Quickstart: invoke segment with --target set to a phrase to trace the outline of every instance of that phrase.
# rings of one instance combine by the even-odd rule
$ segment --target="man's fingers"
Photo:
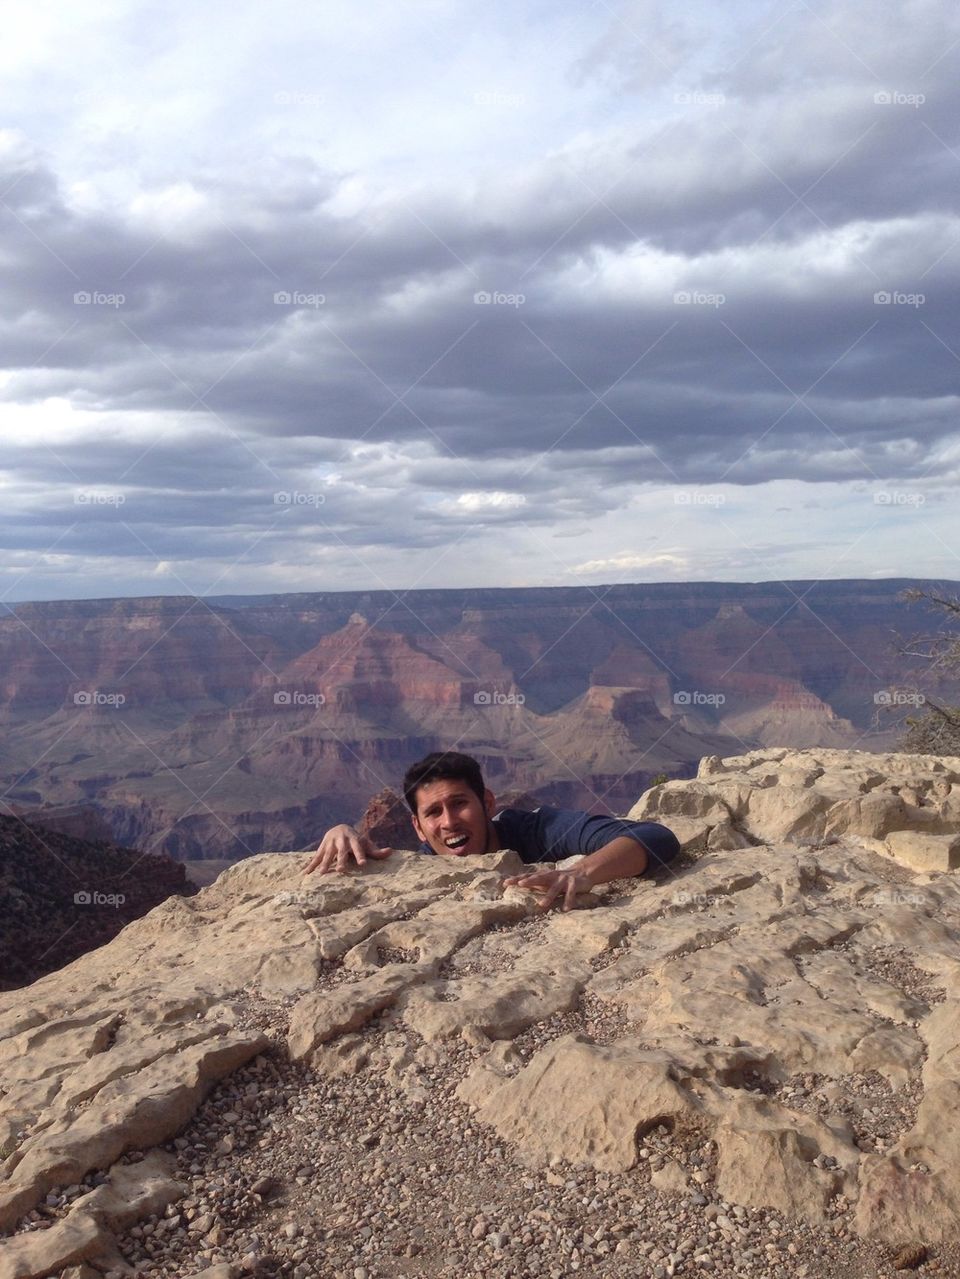
[[[534,893],[539,897],[538,907],[542,910],[548,910],[563,892],[564,897],[563,908],[566,911],[574,908],[580,885],[576,875],[569,872],[543,872],[524,876],[513,876],[505,878],[502,882],[504,887],[516,886]]]
[[[391,847],[380,847],[376,848],[372,847],[369,850],[369,855],[375,859],[384,859],[392,855],[395,850]]]
[[[575,904],[577,893],[577,881],[575,876],[570,876],[567,882],[563,909],[567,911],[571,910]]]
[[[559,876],[555,878],[551,877],[551,881],[544,884],[540,891],[544,894],[539,904],[541,909],[545,911],[550,908],[562,889],[563,881]]]
[[[330,849],[321,844],[306,867],[304,873],[310,873],[318,869],[320,873],[324,873],[328,870],[332,854]]]
[[[538,894],[542,894],[549,891],[554,884],[558,883],[555,872],[543,872],[522,876],[513,876],[505,878],[502,882],[504,887],[516,886]]]

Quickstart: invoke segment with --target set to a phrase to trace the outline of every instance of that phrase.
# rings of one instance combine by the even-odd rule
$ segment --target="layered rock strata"
[[[385,1274],[636,1274],[638,1257],[667,1274],[890,1274],[895,1252],[909,1247],[948,1274],[959,1273],[960,1213],[960,883],[951,869],[917,869],[909,839],[950,838],[960,777],[960,760],[770,751],[704,764],[697,782],[665,784],[644,796],[643,809],[683,827],[688,853],[663,877],[605,885],[568,913],[540,914],[530,896],[500,882],[521,865],[513,852],[460,861],[399,854],[356,875],[303,879],[304,856],[265,854],[236,865],[192,899],[170,899],[99,950],[24,991],[0,996],[0,1087],[3,1091],[0,1279],[32,1279],[70,1265],[184,1276],[218,1265],[303,1279],[340,1270]],[[204,1187],[215,1182],[231,1206],[214,1211]],[[265,1173],[285,1179],[274,1209]],[[473,1177],[480,1199],[463,1207]]]
[[[787,583],[677,583],[584,587],[313,593],[268,597],[154,598],[19,604],[0,617],[0,791],[23,808],[65,811],[93,806],[116,843],[166,852],[181,860],[232,860],[274,849],[304,848],[335,822],[355,820],[370,793],[395,784],[409,763],[454,741],[480,759],[493,791],[522,786],[544,803],[579,808],[601,803],[622,811],[660,774],[688,778],[703,754],[723,754],[766,744],[891,747],[919,693],[900,687],[914,675],[891,641],[891,629],[906,635],[929,630],[928,610],[901,597],[906,580]],[[948,707],[960,700],[955,672],[946,669],[923,674],[923,695]]]

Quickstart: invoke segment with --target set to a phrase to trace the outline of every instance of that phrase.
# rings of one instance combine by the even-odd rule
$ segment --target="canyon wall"
[[[372,793],[398,784],[407,765],[428,751],[456,745],[480,758],[493,790],[524,789],[541,802],[623,812],[656,776],[690,777],[703,755],[732,754],[766,745],[891,748],[900,731],[889,712],[910,672],[895,651],[895,631],[907,634],[929,625],[926,612],[901,600],[905,580],[742,584],[705,583],[556,588],[361,592],[197,599],[172,597],[21,604],[0,618],[0,776],[7,801],[20,813],[92,809],[116,841],[188,860],[239,858],[274,847],[305,848],[335,821],[358,819]]]

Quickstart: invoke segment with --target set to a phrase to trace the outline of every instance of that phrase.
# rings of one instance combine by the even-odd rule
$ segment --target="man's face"
[[[465,782],[457,780],[441,780],[421,785],[416,792],[417,815],[412,819],[417,835],[439,855],[463,856],[483,854],[497,849],[496,834],[490,820],[495,810],[494,795],[487,789],[483,802]]]

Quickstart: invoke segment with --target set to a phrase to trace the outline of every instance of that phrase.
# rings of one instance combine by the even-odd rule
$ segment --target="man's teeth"
[[[467,835],[461,835],[448,838],[444,841],[447,847],[452,849],[461,847],[466,844],[468,837]]]

